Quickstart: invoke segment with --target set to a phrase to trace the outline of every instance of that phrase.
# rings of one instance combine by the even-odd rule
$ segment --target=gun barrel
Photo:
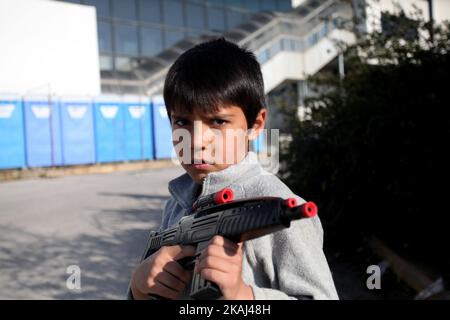
[[[313,217],[313,216],[317,215],[318,210],[317,206],[314,202],[310,201],[302,205],[300,209],[303,216],[309,218]]]
[[[288,208],[285,212],[286,217],[290,220],[296,220],[302,218],[309,218],[313,217],[318,214],[318,209],[316,204],[314,202],[310,201],[307,202],[298,206],[295,203],[294,205],[292,199],[295,200],[294,198],[290,198],[286,200],[285,199],[284,205]]]
[[[199,209],[199,208],[223,204],[230,202],[234,200],[234,194],[232,189],[228,188],[227,188],[222,189],[222,190],[199,199],[193,204],[193,210],[195,211]]]

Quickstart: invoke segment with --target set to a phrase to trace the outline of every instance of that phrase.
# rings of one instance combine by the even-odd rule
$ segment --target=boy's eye
[[[219,125],[219,126],[223,125],[228,122],[228,121],[221,119],[213,119],[212,122],[214,125]]]
[[[188,123],[187,120],[183,119],[176,119],[175,121],[174,119],[174,124],[178,126],[183,126],[187,124]]]

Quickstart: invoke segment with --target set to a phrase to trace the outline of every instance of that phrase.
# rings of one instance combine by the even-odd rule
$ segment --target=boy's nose
[[[204,151],[214,140],[214,134],[207,124],[202,123],[204,122],[199,121],[195,121],[194,124],[194,129],[193,136],[191,140],[193,143],[192,148],[193,146],[194,154],[196,153],[194,152]]]

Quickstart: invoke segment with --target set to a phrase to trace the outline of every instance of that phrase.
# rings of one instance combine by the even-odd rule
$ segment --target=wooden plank
[[[394,251],[387,247],[387,245],[380,240],[376,238],[372,238],[369,242],[369,247],[382,259],[388,262],[389,265],[395,274],[409,286],[415,290],[415,291],[420,292],[429,287],[434,281],[426,274],[423,271],[416,267],[410,262],[398,255]]]

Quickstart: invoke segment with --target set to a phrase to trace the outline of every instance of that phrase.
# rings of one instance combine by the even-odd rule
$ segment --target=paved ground
[[[126,291],[131,271],[142,253],[149,230],[159,226],[162,206],[168,198],[167,182],[183,172],[178,168],[166,168],[141,171],[66,177],[53,179],[41,179],[0,183],[0,299],[123,299]],[[81,290],[68,290],[65,282],[69,276],[66,272],[69,265],[78,265],[81,270]]]

